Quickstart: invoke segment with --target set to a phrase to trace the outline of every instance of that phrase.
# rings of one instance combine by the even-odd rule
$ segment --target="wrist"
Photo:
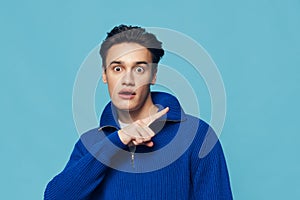
[[[124,145],[128,145],[131,140],[131,138],[121,130],[118,130],[118,135],[121,141]]]

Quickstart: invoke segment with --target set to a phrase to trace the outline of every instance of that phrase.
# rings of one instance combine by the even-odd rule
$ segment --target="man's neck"
[[[131,123],[138,120],[143,119],[152,115],[158,111],[158,109],[153,103],[151,97],[150,97],[141,108],[138,109],[133,111],[123,110],[117,110],[119,120],[124,123],[130,124]]]

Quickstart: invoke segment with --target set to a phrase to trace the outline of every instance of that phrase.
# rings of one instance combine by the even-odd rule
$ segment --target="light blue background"
[[[115,25],[125,23],[169,28],[177,30],[190,36],[200,43],[209,53],[218,66],[225,84],[227,95],[227,118],[221,138],[228,164],[235,199],[247,200],[258,199],[300,199],[300,158],[299,154],[300,140],[299,132],[300,72],[300,0],[295,0],[209,1],[173,1],[165,2],[156,0],[148,1],[88,1],[13,1],[1,2],[0,11],[1,32],[0,43],[1,66],[0,73],[1,96],[0,100],[1,116],[1,129],[0,152],[1,160],[0,199],[41,199],[47,182],[64,167],[78,137],[72,117],[72,91],[77,71],[87,54],[104,39],[105,33]]]

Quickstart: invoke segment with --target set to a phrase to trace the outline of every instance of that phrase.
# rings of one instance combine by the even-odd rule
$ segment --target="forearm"
[[[77,163],[69,167],[64,169],[61,173],[54,177],[48,184],[44,196],[45,200],[60,199],[86,199],[96,186],[100,184],[104,177],[107,167],[100,162],[96,159],[90,154],[86,154],[85,156],[80,159]]]
[[[191,162],[193,189],[193,199],[223,200],[232,200],[232,194],[230,186],[230,180],[228,172],[225,158],[221,144],[217,136],[212,128],[204,125],[203,128],[200,128],[199,133],[205,133],[205,135],[207,140],[201,138],[201,137],[194,139],[194,144],[192,150],[191,158]],[[207,155],[203,157],[201,153],[202,146],[206,147],[206,150],[204,147],[204,152],[207,151]],[[203,134],[198,134],[198,136],[203,136]]]
[[[115,132],[104,138],[93,144],[86,142],[88,140],[82,139],[77,143],[71,156],[70,160],[65,168],[61,173],[56,176],[48,183],[45,193],[45,200],[60,199],[86,199],[103,180],[107,171],[109,168],[107,165],[120,150],[120,148],[124,148],[126,146],[117,147],[112,144],[112,140],[115,143],[120,144],[117,132]],[[93,141],[96,138],[92,138]]]

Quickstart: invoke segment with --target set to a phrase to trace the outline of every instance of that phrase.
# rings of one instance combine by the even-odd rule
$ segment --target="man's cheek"
[[[147,86],[151,83],[149,82],[151,81],[145,80],[138,82],[135,84],[139,87],[137,88],[142,88]]]

